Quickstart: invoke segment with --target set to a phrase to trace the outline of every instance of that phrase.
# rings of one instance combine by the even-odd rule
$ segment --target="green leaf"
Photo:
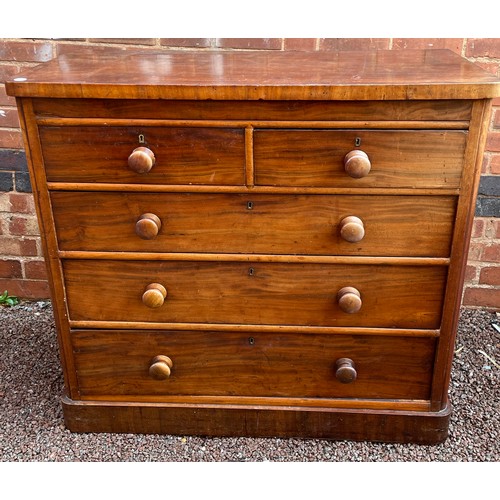
[[[9,296],[8,291],[3,291],[5,292],[0,295],[0,304],[7,306],[11,306],[15,305],[19,303],[19,301],[18,297],[14,296]]]

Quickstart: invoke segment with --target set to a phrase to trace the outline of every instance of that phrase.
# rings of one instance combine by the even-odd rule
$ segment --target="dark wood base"
[[[438,444],[447,438],[450,413],[450,405],[438,412],[419,412],[379,410],[365,410],[299,407],[188,404],[129,403],[94,401],[75,401],[65,397],[62,401],[66,427],[73,432],[144,433],[186,435],[240,437],[261,437],[308,438],[429,444]]]

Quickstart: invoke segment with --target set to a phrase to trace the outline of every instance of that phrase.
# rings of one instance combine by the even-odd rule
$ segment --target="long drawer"
[[[264,195],[164,193],[158,194],[73,192],[51,192],[51,198],[60,249],[65,250],[137,252],[190,252],[336,255],[419,256],[445,257],[449,255],[456,205],[456,197],[393,196]],[[357,217],[360,221],[352,222],[351,216]],[[353,226],[354,235],[348,230]]]
[[[447,266],[344,265],[307,263],[245,262],[223,262],[88,260],[65,260],[63,265],[70,318],[76,321],[105,321],[244,324],[424,328],[439,328],[442,305],[447,273]],[[355,288],[359,294],[358,299],[349,295],[360,307],[357,312],[345,312],[345,301],[339,301],[338,293],[345,287]],[[150,307],[150,297],[157,294],[148,290],[149,284],[162,284],[167,294],[157,307]]]
[[[327,187],[432,188],[459,188],[467,134],[463,131],[361,130],[255,130],[254,138],[255,181],[257,185]],[[344,157],[353,150],[360,150],[367,154],[371,169],[365,177],[353,178],[345,172]]]
[[[130,396],[192,395],[301,397],[328,398],[383,398],[428,399],[435,346],[435,338],[375,337],[371,336],[246,333],[151,331],[78,330],[71,332],[80,394],[82,398]],[[167,356],[171,361],[171,375],[159,381],[150,375],[149,370],[157,356]],[[339,382],[336,361],[345,357],[352,361],[356,376],[351,383]]]
[[[235,128],[171,127],[89,127],[81,126],[63,127],[48,126],[40,128],[40,133],[43,156],[48,181],[57,182],[175,184],[240,185],[244,183],[245,152],[244,143],[244,130]],[[149,172],[137,173],[129,168],[128,159],[136,147],[148,147],[154,155],[155,163]],[[139,143],[141,135],[145,143]]]

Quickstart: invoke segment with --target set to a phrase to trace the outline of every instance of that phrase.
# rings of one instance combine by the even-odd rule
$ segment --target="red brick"
[[[16,260],[0,260],[0,278],[22,278],[22,272],[21,265],[20,261]],[[1,292],[0,293],[3,293],[3,289]]]
[[[21,217],[11,217],[8,227],[9,231],[9,234],[14,235],[20,236],[24,235],[25,231],[26,223],[26,219]]]
[[[476,266],[472,265],[467,265],[465,270],[465,274],[464,281],[466,283],[475,282],[476,280],[477,274],[477,270]]]
[[[0,246],[3,255],[22,256],[38,256],[38,251],[37,245],[35,239],[21,238],[17,238],[10,236],[6,236],[2,235],[0,238]]]
[[[492,266],[490,267],[486,267],[482,269],[480,274],[479,283],[482,284],[497,286],[500,286],[500,267],[496,266]]]
[[[500,38],[469,38],[467,42],[465,55],[468,57],[483,57],[500,58]]]
[[[500,309],[500,289],[488,288],[470,287],[465,290],[463,301],[463,305],[468,306],[475,306],[493,309]]]
[[[59,43],[56,47],[57,56],[63,55],[69,58],[74,57],[79,57],[83,53],[87,53],[90,49],[94,55],[97,56],[104,54],[120,56],[126,51],[135,50],[134,46],[125,45],[121,46],[115,45],[90,45],[71,43]],[[143,46],[143,49],[148,48]]]
[[[8,290],[9,294],[24,299],[50,299],[50,292],[48,282],[43,280],[34,280],[0,279],[0,290]]]
[[[468,260],[471,261],[481,261],[481,260],[484,244],[482,243],[471,241],[468,256]]]
[[[215,41],[217,47],[226,48],[251,49],[269,49],[280,50],[282,45],[282,38],[216,38]]]
[[[396,50],[401,49],[449,49],[461,55],[463,40],[464,39],[450,38],[397,38],[393,40],[392,48]]]
[[[21,241],[20,246],[22,251],[22,255],[25,256],[38,256],[39,252],[37,243],[37,239],[33,239],[23,238]]]
[[[10,212],[15,213],[34,214],[35,212],[33,195],[30,193],[10,193],[9,197],[10,203]]]
[[[494,152],[500,152],[500,132],[489,132],[487,139],[485,150],[487,151]]]
[[[2,83],[0,83],[0,106],[15,106],[16,104],[15,98],[6,94],[5,85]]]
[[[497,244],[493,244],[485,245],[483,250],[482,259],[483,262],[500,262],[500,243],[495,243]]]
[[[497,239],[500,239],[500,220],[496,219],[491,221],[492,234],[492,238],[493,237]]]
[[[10,64],[1,64],[0,67],[0,81],[4,82],[4,81],[9,79],[20,72],[20,69],[18,65]]]
[[[492,114],[492,126],[495,128],[500,128],[500,108],[494,108]]]
[[[493,240],[499,238],[498,231],[499,227],[498,226],[499,219],[493,218],[488,218],[490,219],[485,219],[485,237],[490,240]]]
[[[24,264],[25,277],[28,279],[36,279],[47,280],[47,273],[45,261],[41,260],[33,260],[31,261],[25,261]]]
[[[474,221],[472,231],[472,238],[480,238],[484,236],[485,228],[485,223],[484,219],[478,218],[477,217]]]
[[[379,49],[388,49],[390,44],[390,39],[386,38],[325,38],[319,40],[319,50],[345,51],[354,50]]]
[[[20,126],[18,115],[17,108],[3,107],[0,110],[0,127],[9,128],[19,128]]]
[[[7,61],[38,62],[43,62],[51,60],[53,57],[53,48],[50,42],[15,41],[2,41],[0,38],[0,60]]]
[[[488,174],[489,172],[488,168],[489,164],[489,159],[487,155],[483,155],[481,166],[481,174]]]
[[[500,174],[500,155],[495,155],[495,154],[491,156],[490,165],[490,173],[493,174]]]
[[[285,38],[284,41],[284,50],[303,50],[312,51],[316,49],[317,39],[313,38]]]
[[[10,130],[0,129],[0,148],[13,149],[23,149],[23,140],[22,135],[20,130]]]
[[[33,216],[29,217],[25,217],[13,216],[9,223],[9,232],[11,235],[22,236],[37,236],[40,234],[37,219]]]
[[[181,47],[200,48],[204,48],[211,47],[215,39],[211,38],[163,38],[159,40],[161,45],[167,47]]]

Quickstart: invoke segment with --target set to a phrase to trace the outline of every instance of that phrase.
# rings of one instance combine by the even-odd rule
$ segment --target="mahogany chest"
[[[66,391],[62,399],[66,427],[77,432],[125,432],[223,436],[274,436],[435,443],[446,439],[450,412],[448,386],[470,233],[492,97],[500,95],[500,83],[492,76],[448,50],[323,53],[315,52],[131,52],[60,57],[6,83],[7,92],[17,99],[52,292]]]

